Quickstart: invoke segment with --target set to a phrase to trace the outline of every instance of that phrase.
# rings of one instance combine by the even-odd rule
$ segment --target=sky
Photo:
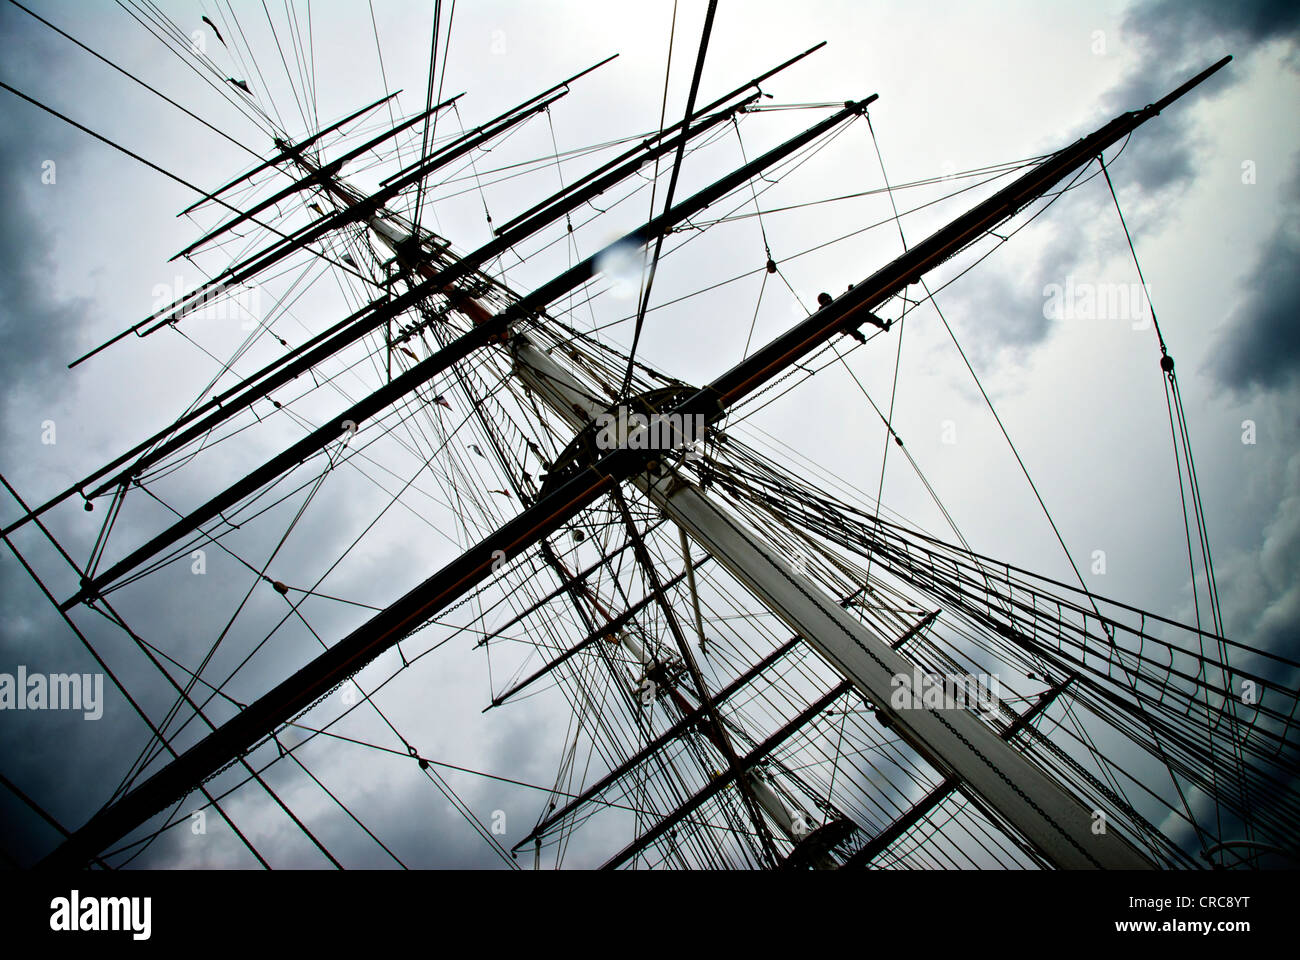
[[[699,95],[710,100],[822,39],[828,47],[765,85],[773,104],[839,102],[878,93],[869,130],[861,123],[763,196],[764,208],[865,191],[896,184],[1044,154],[1161,95],[1228,53],[1229,67],[1138,131],[1109,168],[1183,392],[1228,637],[1295,656],[1300,628],[1300,262],[1300,136],[1294,118],[1300,83],[1300,7],[1283,2],[916,3],[810,2],[797,5],[723,0],[714,26]],[[218,217],[176,218],[195,192],[0,90],[0,381],[0,472],[30,504],[44,500],[172,419],[215,372],[212,359],[179,337],[132,338],[72,371],[67,362],[150,312],[162,289],[200,281],[193,266],[166,262]],[[1050,315],[1048,290],[1127,289],[1138,277],[1109,189],[1095,176],[935,297],[1093,591],[1187,622],[1195,615],[1156,333],[1138,316]],[[684,110],[705,4],[461,3],[443,81],[467,128],[611,54],[620,54],[510,142],[520,158],[650,131]],[[229,140],[142,88],[7,1],[0,7],[0,80],[201,188],[223,184],[272,150],[265,134],[116,5],[31,0],[26,6],[228,134]],[[976,550],[1068,581],[1070,567],[940,316],[924,306],[884,348],[861,352],[850,365],[876,402],[888,401],[897,371],[894,424]],[[677,255],[671,241],[653,289],[656,305],[764,265],[767,246],[802,304],[862,279],[975,201],[970,194],[903,218],[901,239],[886,195],[723,223]],[[563,717],[533,707],[478,717],[488,687],[481,658],[459,655],[440,661],[436,696],[406,676],[385,702],[425,738],[424,754],[537,783],[551,782],[564,739]],[[79,825],[104,802],[145,739],[142,723],[112,689],[101,721],[52,712],[0,716],[0,769],[67,826]],[[327,123],[400,87],[399,115],[421,110],[429,63],[430,5],[377,0],[373,8],[338,2],[311,5],[318,116]],[[649,314],[639,356],[680,379],[701,384],[741,358],[746,338],[762,344],[802,316],[793,294],[754,275]],[[884,436],[853,380],[835,368],[792,391],[751,421],[836,476],[875,495]],[[399,758],[368,759],[350,785],[423,866],[500,866]],[[0,561],[0,670],[95,670],[76,638],[10,554]],[[413,521],[387,518],[339,588],[382,604],[455,555],[454,542],[409,534]],[[436,192],[429,225],[467,250],[489,237],[485,205],[499,222],[557,186],[554,171],[478,190]],[[223,610],[215,599],[182,591],[122,594],[131,626],[182,659]],[[262,71],[252,83],[295,137],[308,132],[269,30],[237,4]],[[238,795],[229,810],[284,865],[320,866],[318,852],[261,798]],[[216,843],[176,830],[137,862],[150,866],[247,866],[249,855],[214,825]],[[270,431],[232,462],[168,480],[173,501],[193,504],[290,437]],[[363,518],[343,488],[326,494],[337,525],[307,530],[287,546],[286,564],[330,552]],[[343,828],[329,800],[296,779],[283,781],[295,809],[356,858],[383,857]],[[29,863],[55,843],[54,833],[8,795],[0,798],[8,856]],[[539,800],[529,791],[467,777],[452,781],[484,819],[498,808],[531,823]],[[936,532],[940,521],[919,482],[890,460],[881,489],[888,508]],[[754,115],[742,126],[748,158],[825,114],[792,110]],[[92,549],[100,517],[73,504],[50,515],[51,529],[79,561]],[[73,617],[128,680],[150,670],[103,621],[84,610]],[[61,598],[77,586],[48,544],[29,526],[13,540]],[[679,197],[743,162],[731,139],[686,160]],[[233,693],[245,702],[312,649],[303,630],[286,650],[271,651]],[[201,4],[163,3],[164,10],[237,77],[249,76],[203,25]],[[295,309],[295,333],[334,321],[350,308],[324,284]],[[640,200],[578,233],[584,256],[645,217]],[[143,504],[122,519],[118,549],[138,542],[168,516]],[[563,244],[511,272],[516,283],[532,287],[566,265]],[[194,336],[219,355],[239,341],[228,331],[202,328]],[[620,319],[631,302],[608,296],[583,321]],[[357,757],[318,755],[318,776],[345,775]],[[359,611],[332,611],[322,622],[337,637],[359,621]],[[885,225],[806,257],[800,252],[883,218]],[[149,691],[141,705],[154,716],[167,709],[167,691]],[[255,596],[248,616],[274,622],[272,601]],[[575,158],[558,172],[571,181],[592,161]],[[937,274],[933,289],[970,264],[970,257]],[[908,206],[935,194],[898,191]],[[626,346],[626,322],[609,335]],[[21,512],[5,499],[0,520]]]

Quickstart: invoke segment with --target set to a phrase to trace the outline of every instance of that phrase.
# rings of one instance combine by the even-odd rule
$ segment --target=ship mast
[[[745,683],[708,690],[662,582],[651,581],[677,647],[672,658],[652,656],[596,596],[575,591],[573,601],[602,621],[592,620],[594,643],[614,641],[639,665],[644,680],[663,679],[664,701],[678,719],[668,733],[698,725],[727,761],[727,769],[609,860],[607,867],[624,864],[729,785],[738,785],[755,829],[764,834],[766,816],[811,865],[835,866],[819,845],[812,814],[783,802],[760,766],[771,753],[819,713],[846,696],[864,701],[943,776],[942,784],[903,819],[920,817],[946,793],[957,789],[1029,843],[1045,861],[1064,868],[1138,868],[1152,866],[1148,858],[1116,830],[1096,833],[1088,807],[1011,745],[982,721],[966,711],[891,707],[892,680],[917,666],[902,647],[908,634],[887,638],[846,612],[845,605],[791,570],[787,557],[682,471],[686,423],[703,422],[712,431],[728,410],[832,338],[868,323],[887,329],[875,309],[1037,199],[1222,67],[1226,57],[1153,105],[1125,114],[1055,154],[701,388],[685,388],[630,397],[598,398],[528,334],[551,303],[593,276],[609,250],[646,244],[837,126],[863,114],[874,97],[855,102],[674,206],[526,296],[503,290],[509,306],[493,311],[482,294],[497,283],[479,269],[497,253],[712,125],[724,122],[751,100],[754,81],[644,145],[644,151],[572,185],[500,229],[498,238],[466,257],[454,257],[447,242],[392,214],[385,201],[436,168],[439,159],[465,152],[553,102],[542,94],[398,175],[369,198],[339,180],[339,163],[323,166],[284,143],[280,156],[303,172],[294,187],[324,190],[337,207],[300,234],[228,271],[221,282],[242,282],[269,264],[345,223],[365,223],[391,252],[407,292],[378,300],[236,388],[231,397],[118,459],[119,473],[95,475],[101,495],[130,483],[131,475],[272,390],[294,375],[436,294],[473,324],[434,352],[97,575],[61,606],[93,603],[103,590],[337,438],[346,422],[361,423],[482,348],[509,350],[519,383],[574,431],[576,437],[533,501],[524,510],[92,818],[48,857],[45,865],[81,864],[257,744],[499,568],[541,542],[598,499],[611,496],[622,516],[643,569],[654,575],[620,488],[629,482],[838,673],[842,680],[759,743],[739,745],[717,707]],[[647,450],[625,433],[613,447],[595,442],[597,420],[627,404],[661,414],[676,432],[668,443]],[[177,321],[196,300],[189,298],[136,325],[138,334]],[[532,840],[584,802],[579,797],[538,826],[521,844]],[[745,676],[756,676],[780,660],[776,653]],[[707,112],[738,96],[744,99],[712,115]],[[878,838],[907,828],[902,819]],[[32,519],[60,498],[22,518]]]

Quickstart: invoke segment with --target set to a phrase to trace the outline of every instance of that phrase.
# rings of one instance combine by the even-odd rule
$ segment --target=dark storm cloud
[[[1111,107],[1127,110],[1154,100],[1199,69],[1226,54],[1232,53],[1237,60],[1190,97],[1213,96],[1245,76],[1244,58],[1264,44],[1283,40],[1291,45],[1286,64],[1293,70],[1300,69],[1300,5],[1286,0],[1228,3],[1217,0],[1157,0],[1133,6],[1124,20],[1124,30],[1138,41],[1140,64],[1109,97]],[[1300,300],[1300,239],[1294,221],[1300,210],[1300,170],[1298,166],[1282,199],[1285,206],[1278,224],[1266,241],[1244,286],[1244,299],[1233,311],[1205,365],[1222,384],[1234,389],[1283,387],[1294,377],[1300,358],[1300,333],[1295,322]],[[1126,179],[1150,195],[1182,185],[1194,175],[1196,142],[1186,102],[1180,110],[1170,111],[1132,140],[1124,158]]]
[[[38,109],[6,91],[0,91],[0,194],[5,206],[0,221],[0,384],[0,423],[10,424],[9,410],[19,393],[45,381],[67,361],[67,350],[86,303],[60,297],[54,290],[55,260],[47,223],[56,204],[60,166],[65,176],[76,158],[77,135],[52,121],[44,122]],[[47,37],[33,29],[27,16],[6,4],[0,11],[0,39],[6,50],[0,78],[22,90],[21,78],[62,69],[64,58]]]
[[[1179,106],[1132,140],[1125,157],[1126,176],[1147,192],[1175,188],[1190,179],[1194,171],[1195,138],[1191,132],[1190,106],[1198,97],[1217,96],[1244,76],[1244,59],[1258,47],[1275,40],[1295,41],[1300,35],[1300,6],[1287,0],[1229,3],[1218,0],[1160,0],[1137,4],[1129,10],[1123,22],[1123,31],[1138,47],[1139,61],[1127,78],[1106,97],[1110,112],[1134,109],[1151,103],[1226,54],[1233,54],[1235,62],[1187,96]]]
[[[1294,39],[1300,28],[1300,7],[1289,0],[1250,0],[1246,2],[1226,3],[1221,0],[1155,0],[1135,5],[1129,10],[1124,21],[1125,30],[1137,33],[1152,57],[1163,57],[1165,70],[1176,70],[1186,66],[1191,56],[1212,45],[1221,44],[1231,48],[1235,45],[1257,45],[1277,39]],[[1230,49],[1226,52],[1247,53],[1244,49]],[[1141,81],[1134,78],[1135,89],[1140,89]]]
[[[1283,199],[1284,208],[1281,221],[1263,246],[1251,271],[1242,283],[1243,297],[1219,333],[1204,366],[1225,386],[1240,391],[1255,387],[1267,389],[1284,387],[1294,379],[1300,367],[1300,262],[1300,165],[1296,166]]]
[[[1276,40],[1292,41],[1291,67],[1300,67],[1300,5],[1285,2],[1223,3],[1212,0],[1157,0],[1133,5],[1123,20],[1124,41],[1135,46],[1139,57],[1129,74],[1104,97],[1099,113],[1105,118],[1152,103],[1228,53],[1234,54],[1234,62],[1136,133],[1124,149],[1113,174],[1125,205],[1158,203],[1189,183],[1196,171],[1197,138],[1193,131],[1191,108],[1199,98],[1218,96],[1245,77],[1247,57],[1260,46]],[[1053,327],[1041,314],[1044,286],[1064,283],[1071,274],[1088,281],[1080,253],[1097,245],[1079,244],[1077,236],[1060,226],[1034,268],[1017,272],[1013,280],[989,270],[979,285],[957,293],[967,313],[981,317],[971,348],[986,357],[1001,347],[1026,348],[1045,340]],[[1244,373],[1271,338],[1284,331],[1280,323],[1296,303],[1295,235],[1279,228],[1256,274],[1264,283],[1253,285],[1252,301],[1240,316],[1245,330],[1238,349],[1221,369],[1227,383],[1238,386],[1253,379]],[[1104,190],[1086,189],[1067,194],[1062,200],[1071,223],[1113,223],[1114,211]],[[1270,356],[1255,380],[1273,383],[1300,355],[1300,343],[1293,338],[1276,356]],[[1130,218],[1130,228],[1139,237],[1148,218]],[[1083,136],[1096,127],[1095,119],[1073,131],[1072,136]]]
[[[7,438],[40,422],[51,410],[78,325],[86,312],[86,302],[58,294],[51,213],[58,205],[58,181],[76,162],[76,139],[54,125],[38,123],[36,108],[0,91],[0,194],[5,205],[0,221],[0,433]],[[80,766],[55,760],[32,744],[60,742],[66,747],[125,734],[113,713],[93,722],[58,712],[7,713],[0,724],[0,766],[13,782],[69,828],[79,825],[82,813],[74,799],[81,791],[68,788],[84,775],[96,783],[118,771],[104,751],[88,751]],[[20,663],[34,672],[82,672],[96,669],[6,547],[0,547],[0,608],[5,612],[0,628],[0,671],[13,672]],[[5,790],[0,820],[5,825],[7,855],[25,867],[49,851],[59,836],[32,811]],[[13,18],[0,17],[0,33],[6,45],[5,80],[11,80],[32,57],[31,48],[16,39]],[[10,456],[5,475],[21,488],[24,466]],[[6,523],[15,516],[15,506],[5,493],[0,515]],[[25,553],[40,545],[30,538],[16,538]],[[119,703],[116,691],[105,689],[105,697]]]
[[[1014,266],[998,260],[1001,255],[1022,252],[1018,250],[997,251],[988,263],[996,267],[977,277],[977,271],[971,274],[969,286],[954,285],[952,297],[960,308],[950,312],[949,320],[955,322],[955,328],[977,370],[988,368],[996,361],[998,352],[1003,349],[1018,353],[1045,339],[1062,321],[1048,318],[1044,291],[1051,284],[1063,284],[1068,275],[1080,270],[1079,250],[1074,235],[1061,231],[1046,238],[1035,261]]]
[[[67,149],[51,150],[50,137],[28,139],[23,135],[24,125],[20,112],[26,105],[5,103],[0,111],[0,127],[7,132],[0,141],[0,193],[5,199],[4,215],[0,219],[0,380],[4,384],[0,409],[0,420],[9,423],[8,410],[20,392],[44,385],[60,372],[70,353],[73,334],[88,308],[86,300],[61,298],[54,289],[55,266],[50,235],[45,226],[35,191],[56,191],[59,162],[67,163]],[[42,183],[46,160],[54,163],[54,184]],[[53,161],[50,154],[58,154],[60,161]]]

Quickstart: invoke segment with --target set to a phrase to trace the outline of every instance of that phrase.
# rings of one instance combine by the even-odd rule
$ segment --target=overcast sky
[[[760,3],[722,0],[699,96],[706,102],[822,39],[830,45],[765,86],[774,103],[840,102],[879,93],[870,117],[885,170],[895,184],[1043,154],[1155,99],[1227,53],[1235,60],[1200,89],[1140,129],[1110,169],[1184,393],[1229,637],[1296,656],[1300,624],[1300,256],[1299,5],[1283,2]],[[178,337],[132,338],[72,372],[67,362],[151,312],[159,285],[201,281],[193,266],[166,261],[216,220],[175,218],[194,192],[0,90],[0,163],[5,209],[0,224],[0,470],[29,503],[41,502],[174,418],[214,373],[214,361]],[[1045,289],[1138,282],[1106,182],[1098,176],[1072,192],[937,298],[1094,591],[1185,622],[1193,617],[1183,524],[1154,331],[1127,318],[1047,318]],[[657,128],[673,4],[460,2],[443,95],[467,91],[458,116],[468,128],[614,52],[621,57],[577,85],[550,113],[561,151]],[[904,325],[894,422],[975,550],[1065,579],[1070,569],[1017,464],[933,308],[923,306]],[[192,183],[213,188],[251,166],[253,157],[5,2],[0,7],[0,79]],[[418,679],[388,697],[395,716],[424,735],[423,754],[536,783],[551,783],[564,739],[563,718],[527,709],[479,715],[489,690],[482,659],[461,651]],[[70,828],[82,824],[115,788],[147,733],[115,690],[100,722],[54,712],[0,715],[0,769]],[[650,314],[639,355],[666,373],[700,384],[740,359],[751,321],[759,345],[803,315],[788,289],[769,287],[756,314],[760,274]],[[772,254],[804,305],[867,276],[902,250],[892,224],[805,257],[793,255],[890,215],[889,199],[880,195],[763,218]],[[265,157],[272,149],[265,135],[115,4],[30,1],[33,10]],[[843,368],[831,368],[750,421],[874,496],[883,440],[879,422]],[[499,865],[474,835],[399,760],[319,752],[313,771],[324,780],[364,762],[359,793],[419,865]],[[319,0],[311,6],[318,115],[326,123],[380,97],[385,89],[366,5]],[[8,552],[0,564],[0,672],[96,669],[68,628]],[[457,552],[452,542],[410,537],[410,521],[391,520],[367,542],[366,559],[338,587],[378,605],[399,595]],[[764,238],[754,218],[721,225],[658,271],[655,304],[764,265]],[[876,189],[884,182],[871,133],[862,122],[762,199],[766,208]],[[374,0],[387,89],[405,88],[396,109],[406,115],[423,108],[432,5]],[[229,608],[195,594],[122,593],[121,607],[136,631],[179,656],[206,646]],[[553,172],[435,202],[426,223],[467,250],[488,239],[484,202],[499,223],[558,186]],[[262,797],[239,794],[229,809],[279,865],[321,865],[319,854]],[[260,102],[274,100],[292,137],[306,134],[260,8],[237,5],[265,80],[251,80]],[[277,765],[287,801],[347,855],[379,866],[386,858],[340,825],[329,801]],[[208,844],[174,830],[139,865],[250,865],[248,854],[228,837]],[[680,2],[667,103],[670,122],[683,112],[705,4]],[[541,801],[534,792],[447,774],[484,820],[497,808],[531,826]],[[28,862],[53,846],[55,834],[6,794],[0,795],[9,855]],[[883,483],[885,506],[925,528],[944,533],[921,485],[891,460]],[[274,433],[208,475],[172,480],[173,499],[189,506],[278,446]],[[328,495],[339,526],[308,530],[287,549],[303,562],[355,535],[346,489]],[[757,114],[742,125],[747,157],[825,115],[799,111]],[[129,683],[151,669],[93,612],[73,616]],[[79,562],[89,555],[101,518],[74,503],[50,516],[51,527]],[[850,365],[877,403],[888,400],[897,343],[858,352]],[[76,590],[75,579],[30,526],[14,540],[60,598]],[[685,164],[679,197],[742,162],[734,137]],[[306,634],[231,691],[245,703],[312,650]],[[319,329],[352,309],[330,283],[294,311],[306,329]],[[645,218],[640,200],[578,236],[583,255]],[[907,243],[915,243],[974,201],[964,196],[903,220]],[[140,506],[116,533],[115,557],[166,522],[165,512]],[[551,151],[552,126],[537,119],[502,154],[517,160]],[[562,244],[511,275],[529,288],[568,265]],[[183,31],[204,29],[200,3],[162,4]],[[337,609],[313,622],[337,640],[362,614]],[[582,323],[625,316],[630,302],[604,297]],[[206,33],[207,52],[237,78],[251,77]],[[171,702],[155,684],[140,702],[156,718]],[[249,616],[275,622],[274,598],[257,597]],[[199,340],[225,350],[237,340],[204,328]],[[566,183],[595,161],[566,161]],[[900,207],[937,195],[901,191]],[[1091,572],[1096,550],[1105,551],[1105,573]],[[20,512],[6,497],[0,521]],[[609,335],[630,343],[629,323]],[[53,420],[58,442],[41,442]]]

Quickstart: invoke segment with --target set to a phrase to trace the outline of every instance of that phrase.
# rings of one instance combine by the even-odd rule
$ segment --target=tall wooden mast
[[[489,575],[502,558],[517,557],[593,502],[630,481],[810,645],[843,677],[843,683],[790,721],[793,725],[851,689],[870,701],[914,747],[967,795],[1011,826],[1050,862],[1065,867],[1140,867],[1150,862],[1116,831],[1096,834],[1086,807],[969,713],[934,709],[896,710],[889,707],[890,678],[913,667],[905,655],[843,611],[840,603],[792,575],[782,557],[680,474],[671,461],[681,442],[656,451],[624,445],[572,460],[521,513],[316,658],[93,818],[44,861],[48,866],[83,863],[238,757]],[[493,314],[464,285],[491,252],[452,261],[436,238],[406,231],[383,207],[389,188],[367,199],[340,185],[334,175],[285,150],[306,172],[304,180],[328,188],[342,207],[291,244],[348,220],[366,222],[414,272],[407,293],[365,310],[340,336],[371,329],[433,292],[441,293],[475,322],[473,328],[331,421],[94,578],[63,606],[94,601],[100,590],[336,438],[346,420],[363,420],[484,346],[511,350],[518,378],[580,434],[606,409],[526,334],[552,301],[597,272],[599,253]],[[834,336],[878,320],[873,311],[895,294],[1002,223],[1222,67],[1224,59],[1151,106],[1121,116],[1049,158],[706,385],[671,401],[663,412],[680,423],[697,416],[714,425],[728,409]],[[654,218],[618,243],[643,245],[832,128],[864,112],[872,98],[854,103]],[[753,767],[791,729],[783,729],[742,756],[730,748],[709,694],[696,678],[697,707],[678,706],[714,718],[716,743],[730,756],[731,770],[677,812],[683,815],[735,779],[778,825],[782,816]],[[502,238],[552,221],[601,179],[577,183],[502,230]],[[615,866],[671,827],[671,816],[610,860]],[[428,174],[432,161],[422,161],[393,183]],[[249,397],[264,395],[273,374],[249,387]],[[500,125],[539,109],[534,98]],[[680,145],[665,132],[656,150]],[[630,162],[607,175],[625,175],[636,167]],[[798,812],[783,810],[792,823]]]

